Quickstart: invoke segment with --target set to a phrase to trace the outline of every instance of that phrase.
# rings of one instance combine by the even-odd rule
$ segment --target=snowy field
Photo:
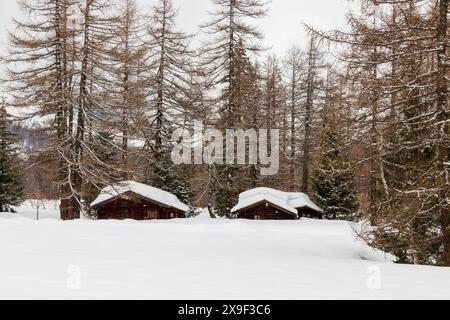
[[[205,215],[194,219],[151,222],[121,221],[86,221],[62,222],[57,219],[57,202],[46,204],[37,222],[35,209],[28,203],[20,208],[18,215],[0,214],[0,299],[218,299],[450,299],[450,268],[441,268],[397,265],[390,262],[384,254],[374,251],[355,239],[350,223],[308,220],[282,222],[211,220]]]

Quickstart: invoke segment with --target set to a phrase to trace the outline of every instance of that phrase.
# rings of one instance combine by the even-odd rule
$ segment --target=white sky
[[[271,0],[270,9],[268,16],[256,22],[265,34],[265,46],[272,48],[274,52],[283,56],[288,48],[294,45],[304,47],[306,43],[305,34],[302,21],[323,29],[341,28],[345,26],[345,15],[349,8],[348,0]],[[175,5],[179,8],[179,13],[178,20],[180,29],[190,33],[195,33],[198,29],[199,25],[208,21],[209,19],[207,11],[211,9],[211,0],[174,0]],[[11,25],[11,20],[13,16],[18,17],[20,14],[16,0],[1,0],[0,15],[0,42],[3,46],[6,41],[6,31]],[[139,5],[149,7],[155,4],[157,0],[138,0]]]

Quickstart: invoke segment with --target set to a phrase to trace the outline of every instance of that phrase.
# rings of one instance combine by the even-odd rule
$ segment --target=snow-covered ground
[[[28,220],[39,220],[43,219],[45,220],[50,219],[55,220],[59,220],[59,209],[60,201],[52,200],[28,200],[23,203],[23,205],[15,209],[17,212],[16,214],[0,213],[0,224],[3,224],[3,219],[13,219],[17,220],[20,218],[24,218]]]
[[[341,222],[306,220],[277,222],[273,221],[212,220],[205,214],[193,219],[145,222],[127,221],[87,221],[62,222],[57,219],[57,202],[50,202],[41,211],[41,219],[36,221],[35,210],[29,203],[19,208],[19,215],[0,214],[0,299],[93,299],[97,298],[112,299],[360,299],[450,299],[450,268],[396,265],[388,261],[383,253],[376,252],[357,240],[349,223]]]

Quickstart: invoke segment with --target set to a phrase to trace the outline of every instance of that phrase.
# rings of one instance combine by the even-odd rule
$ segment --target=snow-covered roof
[[[303,193],[288,193],[289,197],[289,205],[297,209],[303,208],[306,207],[314,210],[319,212],[323,212],[323,210],[318,206],[314,203],[312,201],[309,197],[309,196]]]
[[[256,195],[246,198],[240,199],[238,204],[232,210],[232,214],[242,209],[250,207],[255,204],[262,202],[268,202],[284,210],[293,214],[293,215],[297,215],[297,210],[294,208],[288,205],[286,200],[269,194],[260,194]]]
[[[232,209],[232,213],[234,213],[264,201],[272,204],[293,214],[297,215],[300,208],[309,208],[319,212],[323,212],[323,210],[313,203],[307,195],[303,193],[293,193],[285,192],[269,188],[257,188],[241,193],[239,197],[239,203]]]
[[[162,205],[172,208],[178,209],[185,212],[189,211],[190,208],[185,204],[180,201],[176,196],[168,192],[140,183],[133,181],[124,181],[112,186],[109,186],[103,189],[100,194],[95,201],[91,203],[91,207],[93,207],[117,197],[118,196],[130,192],[156,202]]]

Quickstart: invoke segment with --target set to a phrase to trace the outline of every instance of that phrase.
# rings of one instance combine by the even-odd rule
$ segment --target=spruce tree
[[[100,172],[104,167],[117,168],[121,168],[121,160],[122,150],[116,149],[115,135],[109,132],[103,131],[96,133],[96,137],[89,136],[86,142],[87,147],[91,150],[93,158],[97,159],[97,161],[86,165],[86,169],[90,171],[94,176],[98,176],[100,179],[85,181],[83,186],[84,202],[85,206],[84,211],[87,215],[93,217],[91,214],[90,205],[98,195],[101,190],[112,183],[120,182],[123,178],[123,173],[119,170],[110,170],[109,174],[106,176]],[[102,166],[99,165],[101,162]]]
[[[350,220],[355,220],[355,214],[358,208],[356,193],[353,189],[353,175],[349,153],[343,143],[344,140],[338,132],[332,129],[327,129],[324,134],[324,137],[322,149],[321,162],[314,176],[314,182],[313,186],[315,202],[324,210],[326,215],[329,219]]]
[[[4,102],[0,107],[0,212],[13,212],[12,206],[16,206],[22,203],[24,198],[22,178],[18,168],[16,165],[17,161],[15,156],[16,154],[16,149],[14,145],[16,139],[13,133],[9,131],[8,126],[9,121],[7,111],[6,113]]]
[[[188,169],[175,165],[172,160],[169,152],[162,152],[158,162],[153,163],[153,173],[146,182],[152,186],[171,193],[178,197],[179,200],[186,204],[190,204],[191,203],[194,192],[189,183],[190,175]]]

